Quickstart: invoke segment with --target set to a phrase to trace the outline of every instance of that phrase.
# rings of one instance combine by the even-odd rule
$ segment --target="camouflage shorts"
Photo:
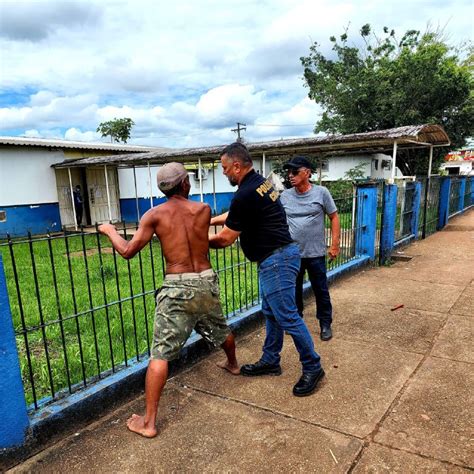
[[[165,280],[161,289],[157,292],[153,342],[151,353],[151,359],[171,360],[176,359],[191,333],[193,329],[208,342],[215,346],[222,344],[230,332],[222,312],[219,297],[219,288],[217,276],[214,274],[211,276],[193,279],[177,280]]]

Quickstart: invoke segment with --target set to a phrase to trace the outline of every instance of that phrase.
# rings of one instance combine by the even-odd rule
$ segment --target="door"
[[[120,220],[119,198],[118,187],[118,176],[116,168],[107,167],[107,181],[105,175],[104,167],[98,168],[86,168],[86,177],[91,219],[91,224],[109,222],[116,222]],[[107,191],[107,182],[108,180],[108,194]],[[109,213],[109,204],[110,206],[110,216]],[[110,204],[108,199],[110,197]]]
[[[71,196],[71,191],[68,170],[66,169],[56,169],[56,181],[61,224],[68,227],[74,226],[75,224],[73,209],[73,202]],[[73,189],[76,185],[82,185],[81,169],[76,168],[70,168]],[[82,222],[84,224],[84,217]]]

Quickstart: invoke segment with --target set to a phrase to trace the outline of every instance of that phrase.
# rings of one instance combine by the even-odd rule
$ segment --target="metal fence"
[[[420,212],[418,224],[418,237],[424,238],[436,232],[438,223],[440,187],[440,176],[431,176],[429,180],[425,177],[418,178],[417,180],[421,183]]]
[[[459,207],[461,187],[461,178],[457,176],[455,177],[451,177],[450,183],[449,206],[449,210],[448,214],[449,218],[460,211]]]
[[[469,175],[466,179],[465,191],[464,200],[464,209],[474,204],[473,200],[472,199],[472,188],[474,180],[474,177],[469,177]]]
[[[397,205],[395,229],[395,241],[401,240],[412,235],[412,231],[411,224],[414,212],[415,182],[411,179],[396,180],[396,183],[398,188],[397,197]]]
[[[18,240],[9,240],[0,246],[3,255],[11,308],[27,402],[35,408],[74,391],[148,356],[150,351],[154,310],[154,291],[161,285],[164,275],[164,261],[159,241],[154,240],[133,259],[126,261],[116,254],[107,239],[95,232],[91,233],[82,232]],[[222,306],[228,316],[252,306],[258,301],[258,282],[255,264],[245,259],[238,243],[230,248],[210,252],[210,259],[220,278]],[[126,237],[130,230],[121,225],[121,231]]]
[[[134,363],[148,358],[152,341],[154,312],[154,293],[164,279],[165,265],[159,241],[155,238],[133,259],[125,260],[115,253],[108,239],[92,229],[71,234],[66,233],[5,241],[0,243],[2,253],[26,399],[30,410],[36,410],[53,401],[68,395]],[[210,251],[210,260],[219,277],[223,310],[228,318],[259,303],[259,289],[256,264],[245,259],[238,241],[232,247]],[[327,266],[333,269],[356,258],[355,243],[361,230],[357,225],[356,210],[362,212],[362,205],[354,193],[337,199],[341,223],[341,255]],[[123,225],[117,226],[124,237],[129,239],[136,227],[131,229]],[[331,231],[327,225],[327,245],[331,245]]]

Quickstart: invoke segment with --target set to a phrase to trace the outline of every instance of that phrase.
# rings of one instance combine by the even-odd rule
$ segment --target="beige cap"
[[[159,189],[163,192],[167,191],[173,188],[184,180],[188,175],[187,171],[182,164],[175,162],[170,162],[172,163],[167,163],[158,169],[157,176],[157,182]]]

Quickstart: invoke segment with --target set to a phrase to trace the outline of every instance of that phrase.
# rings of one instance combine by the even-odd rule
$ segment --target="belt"
[[[208,269],[198,273],[186,273],[168,274],[165,276],[165,280],[171,281],[182,280],[190,280],[197,279],[214,276],[215,274],[214,270],[212,269]]]
[[[274,250],[268,254],[263,258],[259,260],[258,260],[257,264],[260,265],[264,261],[271,256],[281,252],[291,245],[295,242],[291,242],[291,243],[284,245]]]

